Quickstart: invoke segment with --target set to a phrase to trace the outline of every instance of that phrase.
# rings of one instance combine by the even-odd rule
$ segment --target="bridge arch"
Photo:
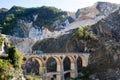
[[[82,66],[85,67],[87,66],[87,60],[85,56],[83,55],[79,55],[81,56],[77,56],[79,57],[76,59],[81,58],[82,62]]]
[[[68,61],[66,62],[71,64],[70,65],[70,70],[74,69],[74,67],[75,61],[74,56],[66,56],[63,60],[63,64],[65,68],[64,62],[65,62],[66,59]],[[65,69],[64,70],[65,72]],[[69,64],[68,64],[68,65],[69,65]]]
[[[74,56],[66,56],[63,61],[63,64],[64,68],[63,66],[64,70],[64,77],[67,78],[68,77],[70,78],[73,77],[71,78],[75,77],[75,70],[74,72],[75,68],[75,61]],[[67,66],[66,67],[66,65],[67,65]]]
[[[55,56],[51,56],[47,58],[46,62],[47,72],[51,74],[52,78],[57,78],[55,79],[60,80],[61,76],[60,77],[61,65],[61,61],[59,57]],[[52,72],[54,72],[53,75],[52,76]],[[53,68],[50,70],[48,69]],[[55,73],[56,71],[56,74],[54,74]],[[49,75],[48,77],[50,77]],[[59,73],[59,74],[58,75],[58,73]]]
[[[81,72],[82,68],[82,59],[79,55],[77,59],[76,60],[77,70],[78,76],[80,72]]]
[[[43,70],[44,65],[42,59],[41,59],[37,57],[30,57],[25,63],[25,68],[26,74],[40,75],[42,75],[44,73]],[[34,65],[34,66],[33,67],[33,65]]]

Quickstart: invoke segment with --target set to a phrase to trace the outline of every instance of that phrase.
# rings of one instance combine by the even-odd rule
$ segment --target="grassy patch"
[[[28,75],[26,75],[24,76],[26,80],[44,80],[40,77]]]

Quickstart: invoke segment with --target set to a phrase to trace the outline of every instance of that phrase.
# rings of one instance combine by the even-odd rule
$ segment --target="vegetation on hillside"
[[[37,15],[38,15],[38,17],[36,21],[34,22],[37,24],[51,26],[54,21],[58,19],[62,19],[64,14],[65,16],[66,14],[67,13],[63,11],[54,7],[50,7],[44,6],[36,8],[27,8],[15,6],[14,6],[5,14],[4,18],[0,21],[0,27],[2,27],[2,29],[1,29],[3,34],[7,34],[11,35],[10,34],[12,35],[14,32],[14,28],[18,27],[20,25],[18,24],[17,24],[20,19],[29,21],[34,21],[34,17],[32,16]]]
[[[11,64],[15,67],[19,67],[20,69],[23,59],[23,54],[15,47],[9,47],[8,50],[8,57],[10,61]]]
[[[8,55],[2,56],[1,54],[0,59],[0,80],[8,80],[13,78],[14,77],[19,77],[17,76],[21,73],[19,72],[21,69],[21,67],[23,59],[23,54],[19,51],[18,51],[16,47],[11,46],[11,47],[8,48]]]
[[[44,80],[42,78],[37,76],[25,75],[25,79],[28,80]]]
[[[12,66],[9,62],[10,61],[6,60],[0,59],[0,80],[8,80],[8,79],[13,77],[14,76],[10,73],[10,69],[11,71],[13,67]]]
[[[89,26],[88,25],[86,26],[80,26],[77,30],[75,34],[75,36],[80,38],[81,39],[86,39],[84,40],[92,39],[94,36],[93,31],[88,29]]]

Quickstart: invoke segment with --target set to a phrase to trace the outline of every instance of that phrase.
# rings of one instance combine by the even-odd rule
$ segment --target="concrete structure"
[[[73,78],[77,77],[78,75],[77,59],[80,58],[81,58],[82,63],[82,67],[86,67],[88,64],[89,53],[56,53],[52,54],[48,53],[47,54],[33,55],[26,55],[26,60],[24,64],[25,65],[29,63],[31,62],[29,61],[34,61],[36,60],[38,62],[39,66],[38,70],[37,70],[39,74],[39,76],[42,76],[43,78],[43,80],[52,80],[50,79],[54,76],[56,76],[56,80],[64,80],[64,75],[68,73],[70,73],[70,77]],[[47,72],[47,63],[51,57],[52,58],[56,61],[57,66],[56,67],[56,72]],[[70,70],[64,71],[64,62],[65,58],[68,58],[70,62]],[[31,66],[33,67],[36,65]]]

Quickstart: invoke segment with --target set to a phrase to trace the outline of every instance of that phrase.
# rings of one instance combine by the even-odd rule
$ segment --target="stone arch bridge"
[[[66,76],[69,72],[69,77],[73,78],[77,77],[79,72],[77,71],[81,69],[81,67],[86,67],[88,64],[89,53],[53,53],[55,54],[45,53],[47,54],[43,53],[45,54],[33,55],[26,55],[24,64],[23,65],[23,69],[24,67],[23,71],[25,74],[30,73],[34,73],[34,75],[40,76],[44,79],[42,80],[52,80],[53,77],[57,78],[55,79],[58,80],[65,80],[65,74]],[[50,68],[55,69],[52,71],[48,70],[48,68],[49,70],[48,65],[52,65],[52,64],[54,65]],[[37,64],[34,64],[34,62],[37,62]],[[55,63],[56,61],[56,66],[55,68]],[[78,65],[81,64],[81,66]],[[53,59],[54,61],[52,61]],[[66,67],[67,65],[67,69]]]

